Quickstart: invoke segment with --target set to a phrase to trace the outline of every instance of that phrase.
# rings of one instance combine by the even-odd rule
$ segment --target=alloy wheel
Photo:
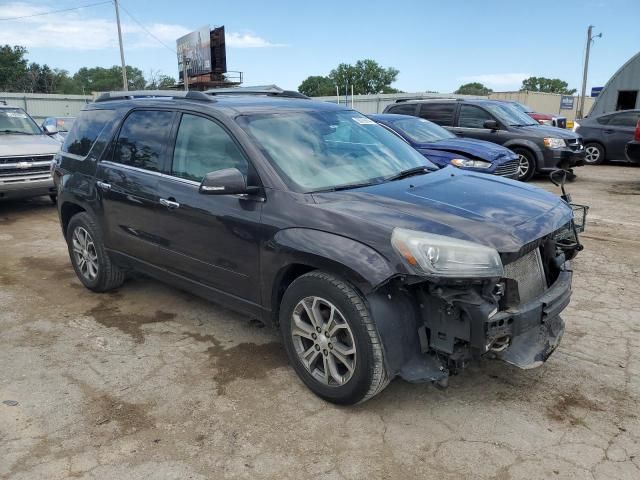
[[[72,246],[76,264],[82,275],[87,279],[91,281],[95,280],[98,274],[98,258],[96,249],[92,237],[85,228],[79,226],[74,229],[72,240]]]
[[[297,304],[292,313],[291,332],[294,347],[300,361],[311,375],[322,384],[333,387],[346,384],[351,378],[355,370],[356,362],[356,347],[352,331],[341,312],[330,302],[319,297],[311,296],[303,299]]]
[[[529,160],[526,156],[522,154],[518,154],[518,178],[524,178],[529,173],[530,167],[531,169]]]
[[[600,150],[595,146],[591,145],[585,148],[585,162],[588,163],[595,163],[599,161],[601,154]]]

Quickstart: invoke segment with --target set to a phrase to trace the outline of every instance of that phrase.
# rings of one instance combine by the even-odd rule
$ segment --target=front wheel
[[[389,380],[384,363],[381,341],[364,300],[350,284],[328,273],[314,271],[301,276],[292,283],[284,294],[280,310],[280,326],[289,360],[298,375],[310,390],[322,398],[333,403],[347,405],[363,402],[376,395],[388,385]]]
[[[518,165],[517,180],[523,181],[525,182],[530,180],[533,176],[535,172],[536,167],[536,163],[533,154],[529,150],[517,148],[512,150],[518,155]]]
[[[601,144],[595,143],[587,143],[585,146],[585,164],[594,165],[598,165],[603,163],[605,159],[605,153],[604,149]]]

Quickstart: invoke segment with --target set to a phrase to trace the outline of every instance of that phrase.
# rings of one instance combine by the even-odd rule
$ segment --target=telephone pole
[[[580,101],[580,108],[577,117],[582,119],[584,116],[584,106],[585,100],[587,79],[588,73],[588,68],[590,52],[591,45],[595,38],[602,38],[602,33],[597,34],[599,35],[592,36],[594,25],[589,25],[587,33],[587,40],[584,63],[583,77],[581,94]]]
[[[120,52],[121,64],[122,68],[123,90],[128,92],[128,84],[126,70],[126,65],[124,55],[122,36],[119,13],[118,0],[114,0],[115,9],[117,24],[118,35]]]

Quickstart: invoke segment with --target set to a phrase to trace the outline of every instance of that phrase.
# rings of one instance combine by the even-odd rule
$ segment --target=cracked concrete
[[[45,199],[0,204],[0,479],[199,479],[310,478],[331,479],[394,478],[483,479],[640,479],[640,257],[640,168],[625,166],[581,167],[578,180],[568,186],[576,202],[591,204],[588,231],[583,237],[586,248],[575,262],[574,299],[564,315],[568,329],[558,351],[539,369],[524,372],[499,362],[483,361],[453,378],[447,390],[395,381],[375,399],[357,407],[339,408],[315,398],[288,367],[277,334],[240,315],[144,278],[129,281],[114,294],[96,295],[82,288],[71,268],[54,209]],[[557,193],[545,180],[534,182]],[[5,400],[17,400],[18,406],[3,404]]]

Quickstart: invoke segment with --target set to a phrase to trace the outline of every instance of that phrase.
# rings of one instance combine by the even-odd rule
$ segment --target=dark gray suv
[[[576,166],[582,165],[584,161],[584,149],[581,137],[573,132],[554,127],[541,125],[526,114],[506,102],[490,100],[438,99],[434,100],[399,101],[385,108],[384,113],[413,115],[424,118],[447,128],[458,136],[490,141],[505,146],[519,155],[519,166],[518,179],[525,181],[531,179],[536,172],[550,172],[558,168],[569,170]]]

